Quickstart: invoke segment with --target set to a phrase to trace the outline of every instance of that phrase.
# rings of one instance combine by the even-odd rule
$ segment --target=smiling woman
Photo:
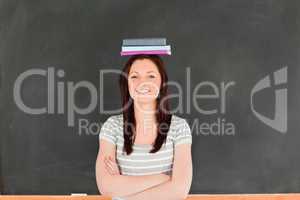
[[[169,108],[167,84],[168,80],[162,59],[156,55],[135,55],[130,58],[125,65],[123,71],[127,76],[120,76],[119,82],[121,91],[123,111],[122,114],[110,116],[105,122],[101,128],[99,136],[99,151],[96,163],[96,179],[99,190],[103,195],[117,196],[127,200],[142,199],[184,199],[189,192],[192,180],[192,164],[191,151],[192,137],[190,128],[186,120],[174,114],[170,114]]]

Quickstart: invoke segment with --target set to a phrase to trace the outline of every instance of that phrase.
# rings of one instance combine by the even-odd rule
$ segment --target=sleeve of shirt
[[[181,121],[179,126],[176,132],[175,141],[175,146],[181,144],[192,144],[192,137],[191,130],[188,123],[187,123],[186,119],[182,119],[182,121]]]
[[[111,116],[104,122],[100,130],[99,136],[99,140],[102,139],[106,140],[107,141],[113,143],[111,144],[116,144],[117,140],[117,134],[116,136],[117,131],[116,129],[116,125],[113,118]]]

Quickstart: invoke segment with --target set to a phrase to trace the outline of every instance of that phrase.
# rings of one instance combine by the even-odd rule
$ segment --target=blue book
[[[123,39],[123,43],[122,46],[165,46],[166,44],[166,38],[131,38],[129,39]]]

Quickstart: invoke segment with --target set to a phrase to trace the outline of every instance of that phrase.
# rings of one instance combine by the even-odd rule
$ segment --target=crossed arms
[[[186,198],[189,192],[192,180],[192,171],[191,144],[182,144],[175,146],[172,176],[161,174],[138,176],[128,176],[120,174],[117,167],[115,157],[116,149],[115,145],[103,139],[99,139],[99,150],[96,162],[96,180],[98,188],[101,194],[111,196],[116,196],[124,198],[126,200],[141,200],[139,199],[147,200],[154,199],[158,200],[162,199],[173,200],[182,200]]]

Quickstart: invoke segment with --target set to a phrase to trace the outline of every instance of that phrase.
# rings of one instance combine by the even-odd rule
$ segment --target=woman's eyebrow
[[[155,72],[154,73],[156,72],[154,71],[149,71],[147,73]]]
[[[134,71],[129,74],[135,73],[140,74],[136,71]],[[155,74],[155,71],[149,71],[146,73],[150,73],[154,72]]]

